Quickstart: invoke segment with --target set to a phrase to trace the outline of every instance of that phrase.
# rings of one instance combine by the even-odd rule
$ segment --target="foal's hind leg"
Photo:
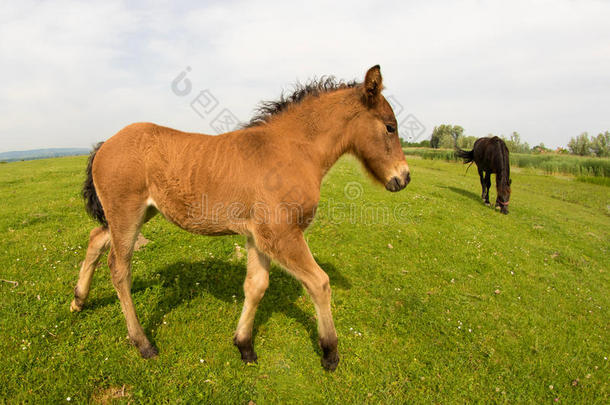
[[[99,262],[101,255],[107,251],[110,245],[110,236],[108,228],[103,225],[94,229],[90,233],[90,238],[85,259],[81,267],[77,284],[74,290],[74,299],[71,303],[70,308],[71,311],[81,311],[88,296],[93,275],[96,268]]]
[[[338,341],[331,311],[331,289],[328,275],[318,266],[308,247],[301,230],[295,230],[291,232],[283,232],[275,236],[261,235],[256,239],[257,246],[266,252],[283,266],[303,284],[310,296],[314,304],[318,319],[319,342],[323,352],[322,366],[331,371],[336,369],[339,359],[337,348]]]
[[[122,207],[120,218],[109,218],[112,246],[109,256],[108,261],[111,272],[111,278],[120,301],[122,311],[125,317],[130,340],[138,349],[143,358],[154,357],[157,353],[157,349],[151,344],[145,334],[143,329],[138,320],[131,294],[131,261],[134,244],[142,224],[147,218],[146,208]]]
[[[248,256],[247,273],[244,286],[245,299],[242,312],[234,337],[234,343],[240,351],[242,360],[247,363],[256,361],[257,357],[252,344],[252,331],[256,309],[268,286],[269,280],[269,275],[270,259],[256,248],[253,239],[249,237],[247,242]]]

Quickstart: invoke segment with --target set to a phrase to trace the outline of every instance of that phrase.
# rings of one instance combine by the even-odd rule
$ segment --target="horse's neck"
[[[321,179],[340,157],[351,149],[347,128],[348,123],[356,115],[357,110],[353,105],[354,94],[350,91],[345,90],[319,96],[318,100],[312,100],[288,113],[284,119],[290,120],[291,130],[280,136],[290,137],[291,145],[302,152],[305,148],[306,153],[296,153],[308,160],[307,164],[315,165]]]

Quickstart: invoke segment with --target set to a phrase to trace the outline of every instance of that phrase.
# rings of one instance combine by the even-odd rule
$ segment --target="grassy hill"
[[[610,195],[606,186],[575,181],[573,177],[546,176],[529,169],[513,168],[513,192],[509,216],[501,215],[479,201],[479,178],[460,164],[408,156],[413,180],[406,190],[392,195],[369,181],[353,158],[342,158],[325,179],[318,217],[306,236],[319,264],[330,274],[341,361],[335,374],[321,369],[313,306],[301,286],[277,267],[272,268],[270,285],[255,320],[255,346],[260,360],[257,365],[245,366],[231,340],[243,303],[244,260],[235,257],[235,244],[244,245],[243,237],[200,237],[183,232],[158,216],[142,229],[150,242],[134,255],[134,298],[140,321],[160,352],[159,357],[145,362],[127,342],[124,319],[105,264],[97,270],[88,304],[80,314],[69,313],[69,304],[93,221],[86,217],[79,194],[87,158],[74,157],[0,165],[0,370],[0,397],[10,402],[102,402],[112,400],[161,402],[268,403],[461,403],[465,402],[604,403],[609,397],[610,317]]]
[[[39,149],[20,151],[0,152],[0,162],[10,162],[24,160],[30,160],[50,158],[66,156],[88,155],[90,150],[83,148],[49,148],[47,149]]]

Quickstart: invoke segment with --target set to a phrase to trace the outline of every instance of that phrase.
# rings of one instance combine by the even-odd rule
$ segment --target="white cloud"
[[[85,146],[108,137],[132,121],[153,121],[185,130],[211,132],[210,126],[189,108],[191,96],[182,98],[170,92],[170,81],[188,65],[194,92],[208,88],[241,119],[247,120],[258,100],[273,98],[297,79],[304,80],[315,75],[332,74],[345,79],[361,78],[366,68],[380,62],[389,94],[393,94],[430,129],[443,122],[463,125],[467,133],[476,136],[517,131],[530,143],[544,142],[550,146],[565,145],[570,137],[586,130],[592,133],[610,129],[609,114],[610,29],[605,18],[610,12],[609,3],[560,1],[546,2],[400,2],[384,4],[344,2],[302,4],[234,2],[180,4],[157,2],[134,5],[116,1],[85,3],[67,1],[39,2],[24,1],[0,5],[0,151],[53,146]]]

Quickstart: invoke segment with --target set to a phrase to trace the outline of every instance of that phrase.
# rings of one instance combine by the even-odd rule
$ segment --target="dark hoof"
[[[322,365],[326,370],[330,371],[334,371],[337,367],[339,362],[339,358],[338,354],[335,350],[334,352],[328,355],[323,356],[322,359]]]
[[[241,357],[242,361],[247,364],[252,363],[257,363],[257,356],[253,349],[249,350],[245,350],[241,351],[240,349]]]
[[[148,359],[156,357],[158,354],[158,350],[153,346],[151,345],[139,350],[141,355],[144,359]]]
[[[241,343],[234,339],[234,345],[239,349],[242,361],[247,364],[250,363],[257,363],[257,356],[253,348],[251,341]]]
[[[80,303],[75,299],[71,302],[70,307],[70,311],[73,312],[79,312],[81,311],[83,307],[83,303],[81,301]]]
[[[74,289],[74,298],[70,305],[70,311],[73,312],[80,312],[83,308],[85,301],[86,297],[81,299],[81,295],[78,290],[78,289],[77,285]]]

